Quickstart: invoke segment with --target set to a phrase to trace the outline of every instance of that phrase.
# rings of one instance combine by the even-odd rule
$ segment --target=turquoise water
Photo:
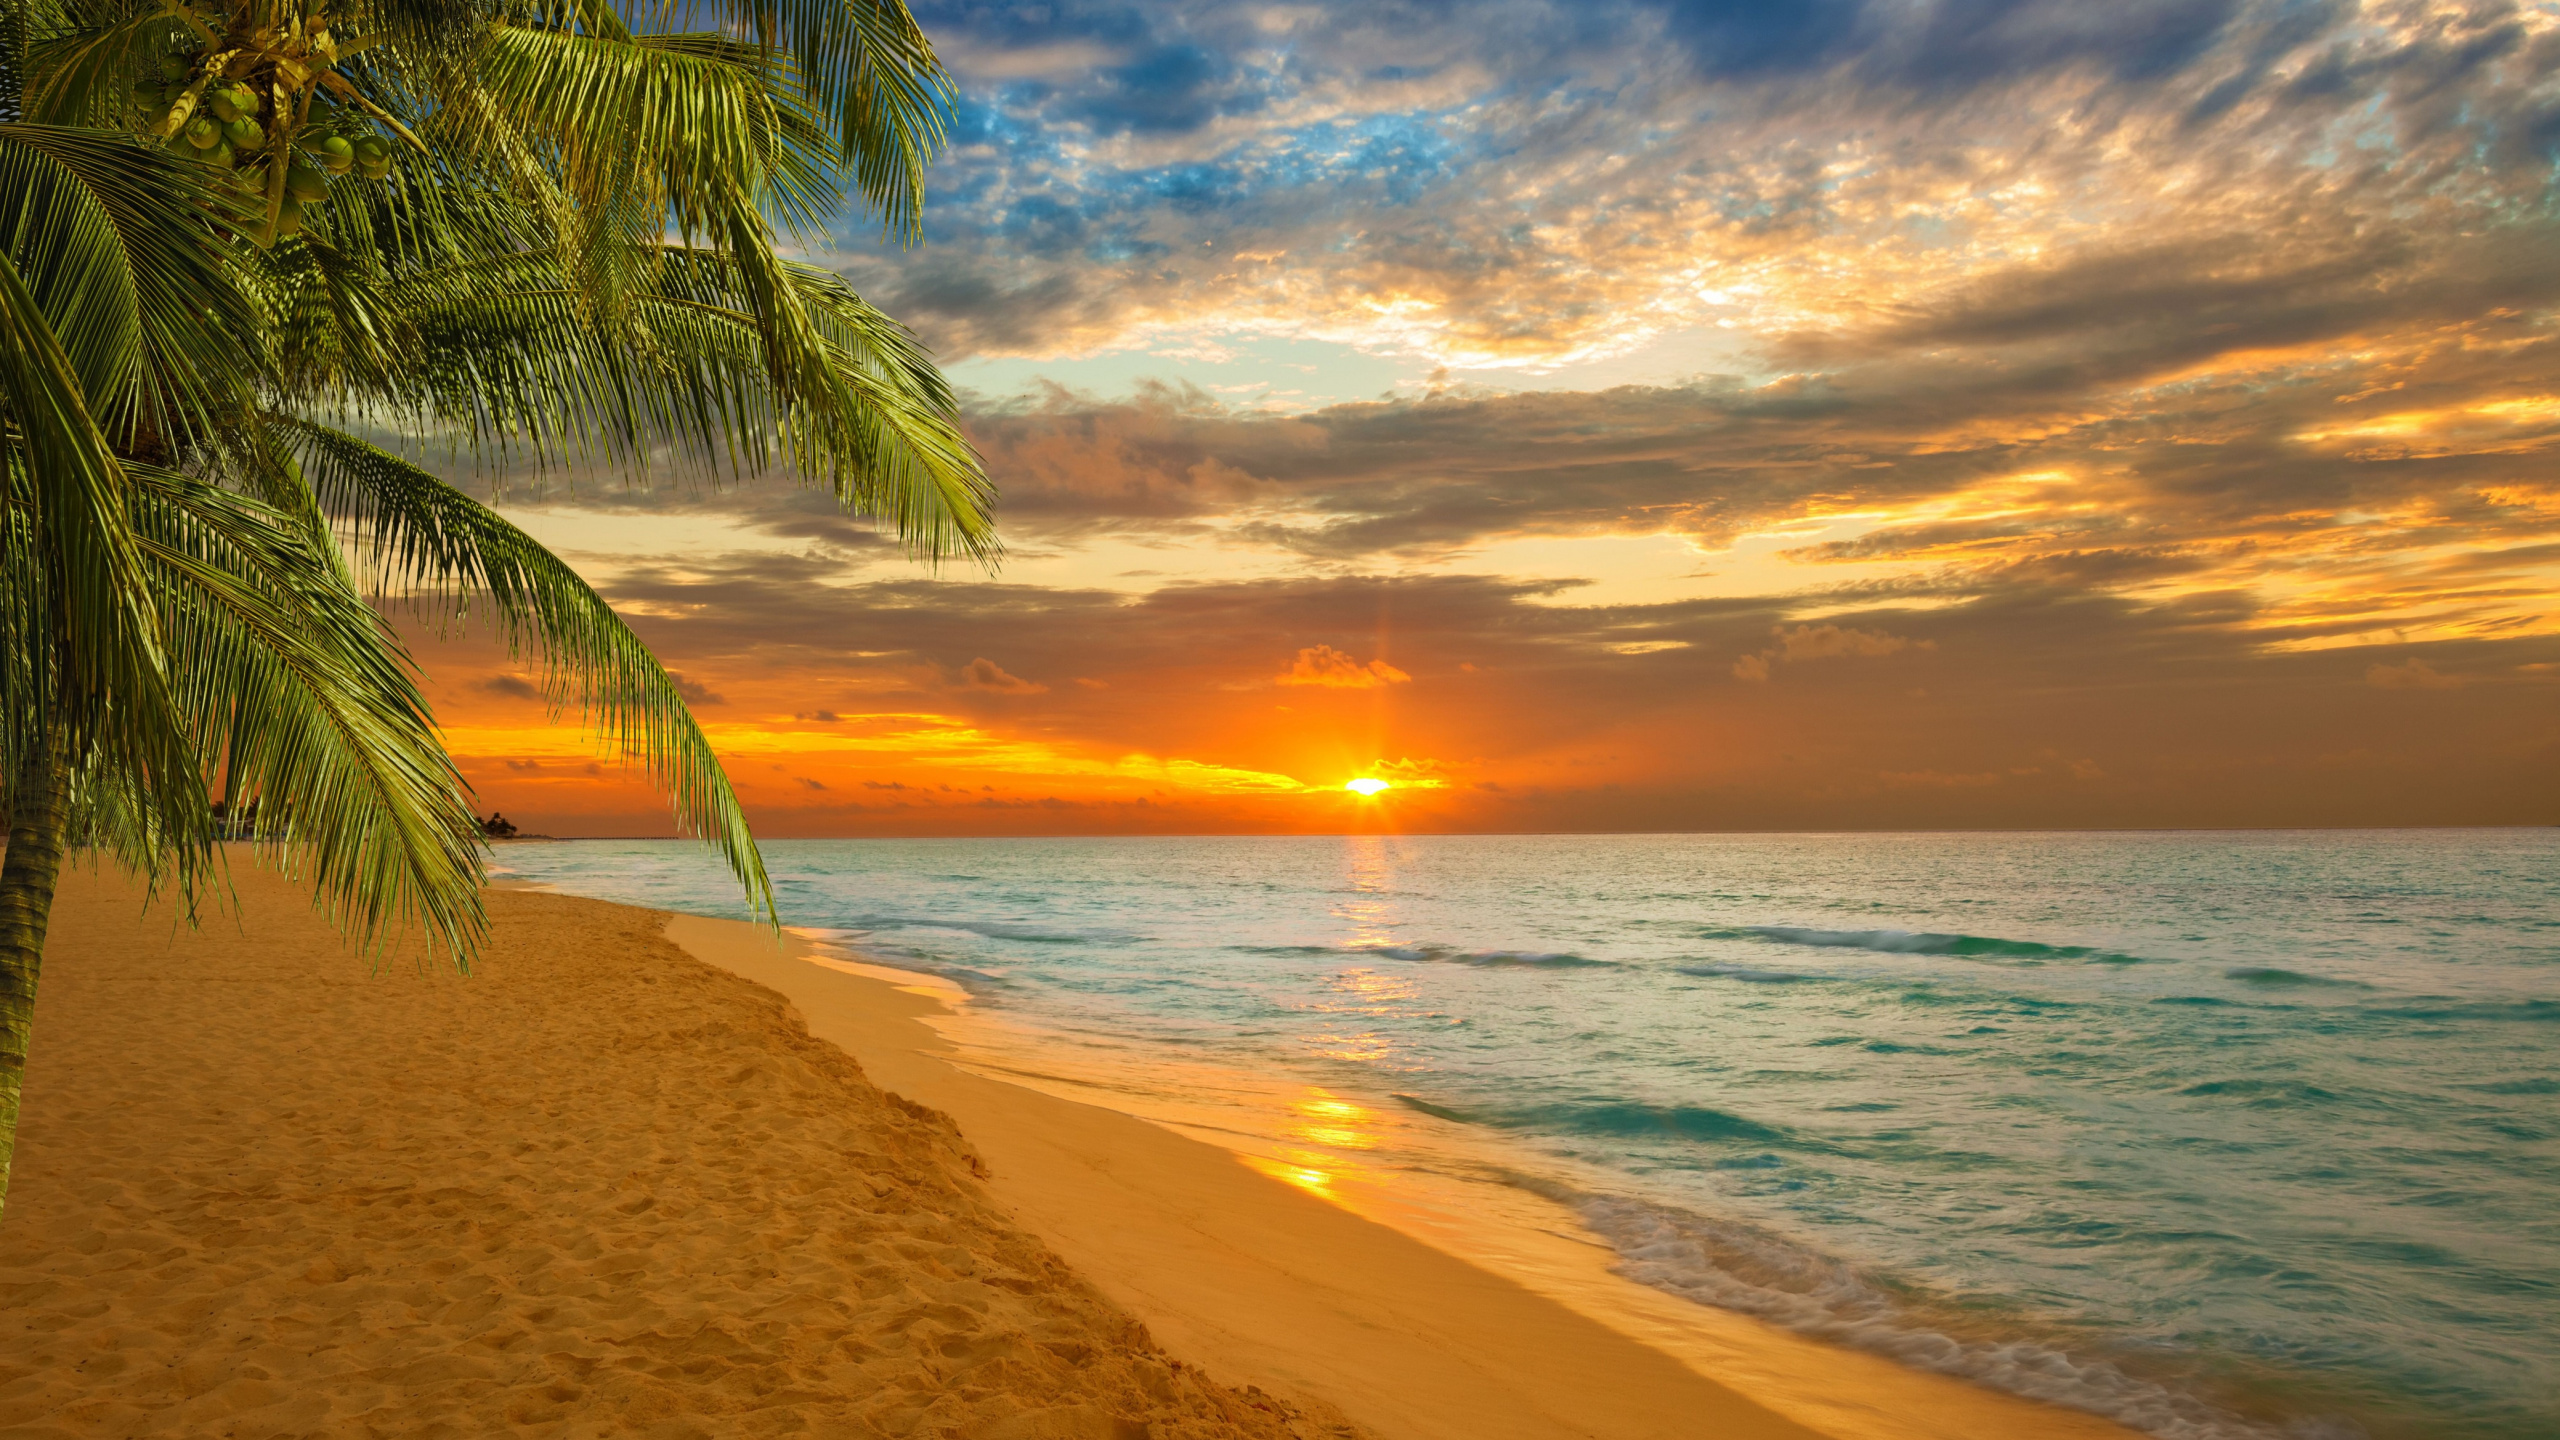
[[[832,932],[876,961],[954,978],[988,1004],[1046,1026],[1279,1071],[1482,1132],[1556,1167],[1518,1177],[1572,1204],[1635,1280],[1929,1368],[2112,1415],[2162,1436],[2552,1437],[2560,1425],[2560,831],[2270,833],[2266,834],[1239,838],[776,843],[767,847],[787,923]],[[573,892],[711,914],[735,914],[734,890],[700,852],[676,843],[585,842],[504,849],[506,868]]]

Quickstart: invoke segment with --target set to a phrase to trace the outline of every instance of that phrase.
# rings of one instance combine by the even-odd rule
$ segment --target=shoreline
[[[67,874],[55,916],[15,1179],[0,1237],[0,1433],[84,1437],[452,1433],[591,1437],[823,1432],[1034,1440],[1689,1440],[1951,1440],[1954,1436],[2125,1438],[2114,1424],[1827,1345],[1616,1279],[1594,1246],[1562,1229],[1499,1254],[1370,1218],[1178,1130],[1009,1078],[934,1027],[945,998],[917,975],[841,960],[753,927],[507,884],[492,887],[490,944],[471,976],[354,954],[282,877],[235,871],[239,902],[186,931],[118,876]]]
[[[1964,1440],[1984,1436],[2127,1440],[2138,1434],[2110,1420],[1899,1365],[1645,1287],[1612,1272],[1613,1253],[1560,1204],[1522,1193],[1523,1222],[1489,1228],[1392,1188],[1294,1184],[1281,1166],[1207,1130],[1128,1114],[1082,1080],[1044,1071],[997,1029],[953,1013],[966,997],[946,980],[826,954],[833,946],[741,922],[678,914],[666,934],[692,955],[788,996],[815,1035],[845,1047],[886,1087],[951,1115],[989,1163],[992,1197],[1176,1350],[1217,1372],[1324,1403],[1389,1436],[1452,1440],[1475,1436],[1680,1436],[1696,1434],[1701,1413],[1726,1412],[1729,1435],[1766,1422],[1839,1440]]]

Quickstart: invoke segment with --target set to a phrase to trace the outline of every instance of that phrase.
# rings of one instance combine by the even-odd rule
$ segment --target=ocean
[[[2503,1440],[2560,1435],[2560,830],[2225,833],[1199,838],[778,842],[765,846],[787,925],[874,963],[936,975],[1099,1091],[1224,1139],[1311,1190],[1420,1183],[1532,1194],[1568,1208],[1629,1281],[1911,1364],[2100,1413],[2174,1440],[2346,1437]],[[704,852],[678,841],[509,845],[499,868],[564,891],[711,915],[740,914],[734,885]]]

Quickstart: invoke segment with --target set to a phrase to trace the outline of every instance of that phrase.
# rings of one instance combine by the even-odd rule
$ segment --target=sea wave
[[[1814,978],[1796,973],[1765,970],[1748,967],[1716,965],[1675,966],[1678,973],[1703,978],[1730,979],[1747,983],[1770,984],[1792,983]]]
[[[2087,946],[2059,945],[2033,941],[1940,932],[1914,932],[1895,929],[1841,930],[1809,927],[1764,925],[1717,932],[1735,938],[1751,938],[1807,947],[1861,949],[1880,953],[1944,955],[1995,960],[2039,961],[2054,960],[2088,960],[2106,963],[2138,963],[2138,958]]]
[[[1351,952],[1407,961],[1450,963],[1490,967],[1577,968],[1611,966],[1613,962],[1594,959],[1568,952],[1488,949],[1474,950],[1442,945],[1353,947]]]
[[[1031,927],[1013,923],[964,920],[943,917],[884,914],[864,914],[847,917],[840,922],[840,928],[851,934],[888,929],[920,928],[959,931],[993,939],[1027,943],[1067,945],[1146,943],[1148,936],[1114,931],[1089,931],[1050,927]]]
[[[2291,1440],[2360,1434],[2353,1427],[2297,1422],[2280,1430],[2256,1424],[2188,1393],[2041,1341],[1953,1335],[1892,1291],[1849,1266],[1755,1227],[1627,1198],[1560,1191],[1552,1195],[1572,1207],[1618,1254],[1617,1272],[1637,1282],[1703,1304],[1748,1314],[1788,1329],[2038,1400],[2087,1411],[2169,1440]]]
[[[2369,989],[2374,988],[2363,983],[2274,967],[2236,967],[2224,971],[2225,978],[2255,986],[2274,988],[2316,988]]]
[[[1576,1133],[1624,1138],[1671,1137],[1699,1141],[1811,1144],[1790,1131],[1711,1107],[1695,1105],[1653,1105],[1635,1101],[1608,1100],[1507,1107],[1451,1106],[1406,1093],[1394,1093],[1393,1098],[1417,1111],[1454,1122],[1550,1133]]]
[[[1354,944],[1350,945],[1230,946],[1239,953],[1281,956],[1319,956],[1372,957],[1411,962],[1447,963],[1497,968],[1552,968],[1561,969],[1614,967],[1616,962],[1595,959],[1568,952],[1497,949],[1474,949],[1438,944],[1406,945]]]
[[[2363,1007],[2358,1013],[2370,1017],[2437,1022],[2493,1022],[2560,1023],[2560,1001],[2529,999],[2510,1001],[2461,1001],[2422,996],[2404,1002]]]

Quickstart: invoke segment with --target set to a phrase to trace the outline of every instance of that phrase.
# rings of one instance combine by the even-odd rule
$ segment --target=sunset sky
[[[921,4],[964,95],[916,251],[851,227],[821,259],[920,332],[950,370],[1001,496],[1002,567],[929,570],[785,475],[738,486],[509,480],[503,509],[582,568],[681,676],[762,832],[773,836],[1268,831],[1883,828],[2560,822],[2560,4],[2185,0],[1805,0],[1801,3],[1117,3]],[[440,717],[484,808],[551,834],[667,834],[666,811],[485,646],[420,642]]]

